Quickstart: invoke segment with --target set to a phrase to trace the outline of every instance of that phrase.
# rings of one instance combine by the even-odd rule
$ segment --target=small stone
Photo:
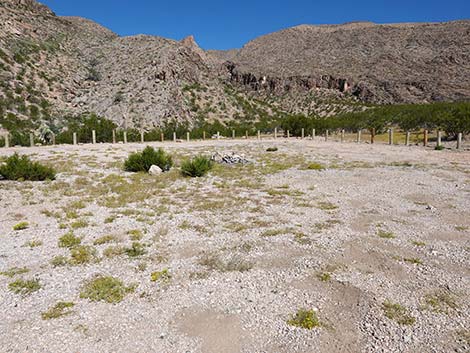
[[[149,170],[149,174],[152,175],[158,175],[162,173],[162,169],[158,166],[154,165],[152,165]]]

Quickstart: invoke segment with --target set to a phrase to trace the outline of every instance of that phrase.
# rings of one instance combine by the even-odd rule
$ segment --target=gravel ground
[[[144,148],[139,144],[68,146],[0,149],[0,157],[8,156],[15,150],[58,168],[59,174],[53,182],[26,182],[0,181],[0,306],[0,352],[442,352],[468,352],[470,348],[469,294],[470,290],[470,151],[435,151],[430,148],[294,140],[224,141],[149,144],[163,147],[174,156],[177,166],[186,156],[216,152],[237,152],[252,162],[244,166],[217,166],[207,177],[191,179],[180,176],[177,168],[158,176],[122,172],[122,163],[129,153]],[[81,295],[87,282],[99,276],[111,276],[120,280],[127,289],[119,302],[94,301]],[[77,265],[72,256],[73,250],[59,246],[59,238],[70,231],[94,255]],[[314,310],[321,324],[309,330],[287,323],[299,309]],[[26,294],[16,294],[9,284],[19,280],[37,279],[41,288]],[[52,319],[42,315],[60,301],[75,304]],[[29,222],[25,230],[12,230],[19,222]],[[278,146],[278,152],[265,152],[271,146]],[[109,242],[95,242],[107,234]],[[131,252],[133,242],[141,252]]]

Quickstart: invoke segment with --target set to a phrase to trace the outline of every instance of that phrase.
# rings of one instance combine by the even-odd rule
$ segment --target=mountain
[[[427,24],[378,25],[371,23],[357,23],[329,26],[299,26],[257,38],[240,49],[225,51],[203,51],[192,36],[179,41],[146,35],[122,37],[92,21],[81,18],[56,16],[50,9],[34,0],[1,0],[0,5],[0,122],[4,129],[14,124],[35,127],[44,122],[59,124],[63,117],[93,112],[111,119],[123,127],[154,127],[173,122],[254,121],[284,113],[313,113],[326,116],[340,112],[361,109],[365,103],[423,102],[470,99],[470,21]]]
[[[219,52],[213,54],[220,59],[230,61],[229,68],[233,81],[248,85],[255,89],[267,90],[280,94],[285,93],[294,88],[309,90],[313,88],[331,88],[350,93],[362,100],[375,103],[413,103],[450,100],[470,99],[470,19],[443,23],[376,24],[368,22],[360,22],[341,25],[303,25],[287,29],[260,37],[248,43],[239,51]]]

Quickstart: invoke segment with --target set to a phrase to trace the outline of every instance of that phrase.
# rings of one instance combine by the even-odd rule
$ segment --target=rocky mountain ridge
[[[34,0],[1,0],[0,6],[0,65],[0,124],[17,119],[26,123],[47,120],[59,120],[64,116],[93,112],[111,119],[123,127],[153,127],[175,122],[194,124],[201,121],[253,121],[285,113],[316,114],[326,116],[361,108],[363,103],[423,102],[470,99],[470,21],[429,24],[378,25],[364,22],[341,25],[298,26],[257,38],[239,50],[221,51],[203,51],[192,36],[179,41],[148,35],[122,37],[92,21],[77,17],[58,17],[48,8]]]

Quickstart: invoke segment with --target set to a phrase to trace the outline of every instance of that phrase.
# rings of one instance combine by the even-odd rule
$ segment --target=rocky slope
[[[300,26],[261,37],[247,44],[240,50],[203,52],[191,35],[180,42],[154,36],[121,37],[92,21],[74,17],[58,17],[49,9],[34,0],[1,0],[0,5],[0,74],[0,125],[5,129],[15,121],[33,128],[46,121],[60,121],[62,117],[91,111],[113,120],[123,127],[147,127],[160,126],[171,121],[194,123],[200,121],[256,120],[283,112],[331,115],[345,110],[360,109],[363,102],[386,103],[470,99],[470,20],[439,24],[378,25],[363,23],[334,26]]]
[[[228,60],[226,67],[230,73],[231,81],[243,84],[254,90],[267,90],[279,95],[293,89],[310,90],[314,88],[325,88],[348,92],[362,100],[378,103],[425,102],[444,100],[461,100],[470,98],[470,20],[442,23],[418,23],[381,25],[368,22],[352,23],[342,25],[298,26],[260,37],[248,43],[239,52],[229,51],[213,53],[221,60]]]

